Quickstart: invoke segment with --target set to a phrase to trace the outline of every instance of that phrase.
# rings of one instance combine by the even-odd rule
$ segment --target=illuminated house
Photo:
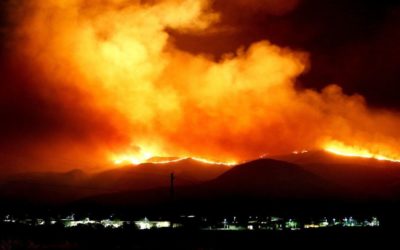
[[[156,228],[160,229],[161,228],[167,228],[171,227],[171,222],[169,221],[150,221],[145,217],[144,219],[139,221],[135,221],[135,223],[139,230],[146,230]],[[174,226],[175,228],[175,225]]]

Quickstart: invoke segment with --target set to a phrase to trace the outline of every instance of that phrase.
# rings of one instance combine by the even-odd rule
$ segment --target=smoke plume
[[[13,5],[9,14],[15,26],[6,46],[11,49],[2,77],[4,82],[1,101],[2,119],[6,122],[1,127],[3,152],[19,152],[15,158],[10,154],[4,158],[18,165],[29,164],[59,168],[83,165],[96,166],[131,155],[136,157],[165,156],[194,156],[216,161],[241,161],[254,158],[264,154],[281,154],[304,149],[321,149],[332,145],[364,148],[373,153],[399,159],[400,118],[397,114],[382,110],[369,109],[363,97],[358,95],[344,95],[339,85],[332,85],[319,92],[309,89],[295,89],[295,80],[311,66],[307,53],[277,46],[267,41],[255,41],[249,48],[240,48],[217,59],[207,54],[195,54],[179,49],[168,31],[172,30],[190,34],[207,32],[221,19],[220,13],[214,12],[211,1],[173,0],[134,1],[130,0],[50,0],[42,1],[26,0]],[[297,1],[286,1],[284,6],[280,1],[240,1],[256,7],[263,2],[263,6],[278,14],[289,11],[296,6]],[[23,163],[15,163],[16,158]]]

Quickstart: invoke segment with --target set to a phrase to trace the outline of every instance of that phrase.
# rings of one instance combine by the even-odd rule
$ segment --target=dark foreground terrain
[[[382,228],[372,229],[363,228],[314,230],[308,231],[281,231],[277,232],[265,231],[209,231],[187,230],[157,230],[141,231],[126,229],[117,230],[86,228],[67,229],[54,227],[38,228],[3,226],[1,230],[0,243],[0,249],[273,249],[285,247],[306,248],[316,248],[323,249],[328,248],[353,247],[360,249],[367,247],[382,249],[391,244],[395,247],[397,239],[394,231],[388,231]]]
[[[105,216],[116,213],[122,216],[141,215],[171,215],[178,216],[183,214],[228,215],[268,214],[284,217],[304,217],[339,216],[378,217],[382,225],[375,228],[324,228],[301,231],[222,231],[203,231],[190,228],[146,230],[141,231],[136,228],[123,228],[113,229],[98,227],[81,227],[67,228],[57,225],[34,227],[18,224],[0,224],[0,249],[187,249],[273,249],[285,247],[301,248],[346,248],[362,249],[372,247],[378,249],[397,248],[400,223],[400,163],[396,163],[365,159],[340,157],[322,152],[309,152],[301,154],[259,159],[229,168],[205,164],[189,159],[165,165],[147,164],[123,168],[90,175],[78,170],[62,173],[28,173],[0,178],[0,214],[17,215],[22,218],[30,215],[45,219],[53,214],[84,214],[88,217]],[[170,186],[170,175],[173,171],[176,179],[172,192]]]

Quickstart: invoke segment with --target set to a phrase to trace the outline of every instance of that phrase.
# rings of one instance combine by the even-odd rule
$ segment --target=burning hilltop
[[[212,1],[170,0],[144,1],[118,0],[94,1],[72,0],[58,0],[38,1],[28,0],[10,8],[10,14],[16,25],[10,37],[11,59],[9,80],[35,94],[43,108],[33,109],[32,120],[41,120],[38,132],[30,133],[29,124],[25,138],[11,138],[12,147],[1,146],[8,150],[18,150],[33,157],[17,163],[10,153],[6,157],[8,162],[18,165],[32,164],[43,167],[60,167],[59,155],[73,165],[131,162],[139,164],[154,156],[200,159],[211,163],[232,164],[256,158],[265,153],[272,155],[288,153],[300,149],[325,149],[338,153],[373,157],[381,159],[399,160],[400,117],[397,113],[369,108],[362,95],[345,95],[339,85],[333,84],[320,91],[296,88],[296,79],[311,67],[307,52],[280,47],[268,41],[256,41],[248,47],[242,47],[219,58],[205,54],[194,54],[177,47],[170,32],[203,35],[220,31],[215,28],[222,15],[213,9]],[[15,74],[20,71],[35,73]],[[54,123],[46,122],[47,117]],[[37,112],[44,115],[33,116]]]

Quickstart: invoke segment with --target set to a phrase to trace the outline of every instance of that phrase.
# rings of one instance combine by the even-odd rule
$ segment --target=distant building
[[[90,218],[86,218],[82,220],[72,220],[64,219],[63,222],[65,227],[75,227],[79,225],[91,225],[98,224],[98,222],[93,220],[88,219]]]
[[[145,217],[143,220],[137,221],[134,222],[140,231],[141,230],[146,230],[156,228],[158,229],[163,228],[170,228],[171,226],[171,222],[169,221],[151,221],[149,220]],[[173,227],[177,227],[179,225],[175,224],[174,223]]]
[[[119,220],[115,220],[105,219],[107,220],[102,220],[101,219],[100,224],[107,228],[119,228],[123,226],[124,224],[124,222]]]

